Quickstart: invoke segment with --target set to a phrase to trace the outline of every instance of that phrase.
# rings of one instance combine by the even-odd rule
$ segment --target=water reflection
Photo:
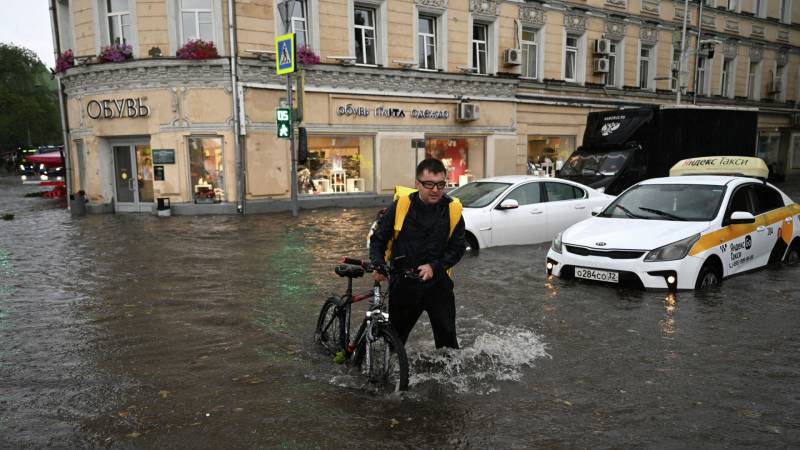
[[[662,334],[666,337],[671,337],[675,334],[676,328],[674,316],[677,309],[677,301],[675,293],[669,292],[664,299],[665,316],[661,321]]]

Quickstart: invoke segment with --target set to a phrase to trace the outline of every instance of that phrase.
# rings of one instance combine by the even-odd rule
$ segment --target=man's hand
[[[418,267],[419,273],[420,278],[421,277],[422,281],[426,281],[430,280],[433,276],[433,269],[431,265],[430,264],[426,264]]]
[[[373,272],[372,277],[373,275],[373,280],[380,282],[388,281],[387,280],[387,278],[383,275],[379,273],[376,271],[377,272]]]

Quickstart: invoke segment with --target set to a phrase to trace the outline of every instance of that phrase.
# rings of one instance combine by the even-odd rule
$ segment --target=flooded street
[[[719,292],[666,294],[547,279],[543,266],[548,244],[482,250],[479,257],[465,258],[455,269],[458,332],[463,349],[450,354],[434,350],[432,334],[425,314],[409,338],[412,389],[403,395],[377,396],[314,347],[311,340],[320,305],[331,292],[341,293],[347,284],[332,272],[339,256],[366,257],[365,234],[376,212],[372,209],[303,211],[297,221],[287,214],[240,216],[205,216],[97,215],[73,218],[53,200],[23,196],[41,188],[19,185],[15,178],[0,178],[0,214],[15,213],[14,221],[0,221],[0,448],[349,448],[783,448],[800,446],[800,267],[775,267],[725,281]],[[358,290],[368,290],[370,282],[361,278]],[[785,188],[798,201],[800,188]],[[362,315],[354,312],[354,327]]]

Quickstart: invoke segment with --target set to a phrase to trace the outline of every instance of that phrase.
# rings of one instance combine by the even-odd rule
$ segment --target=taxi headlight
[[[551,247],[552,250],[560,254],[562,253],[562,236],[563,232],[559,232],[558,234],[552,242]]]
[[[685,258],[692,247],[700,238],[700,234],[697,234],[690,237],[650,251],[645,257],[644,262],[669,261],[679,260]]]

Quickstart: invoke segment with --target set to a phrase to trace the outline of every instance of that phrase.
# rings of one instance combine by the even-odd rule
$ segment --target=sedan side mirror
[[[497,209],[504,210],[511,209],[515,209],[519,207],[519,204],[517,200],[513,199],[507,199],[503,201],[500,204]]]
[[[599,206],[592,208],[591,213],[592,216],[596,216],[600,214],[603,210],[603,207]]]
[[[729,224],[750,224],[755,222],[755,217],[751,213],[743,211],[736,211],[731,214]]]

